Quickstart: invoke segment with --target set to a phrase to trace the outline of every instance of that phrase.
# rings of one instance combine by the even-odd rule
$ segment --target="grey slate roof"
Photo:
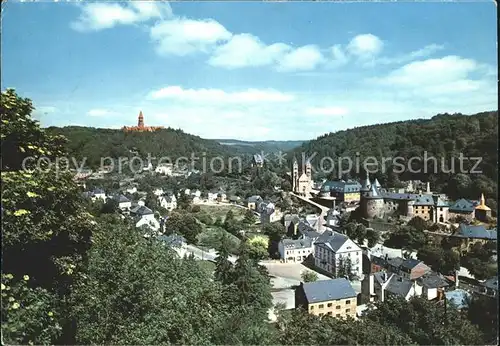
[[[404,261],[404,259],[400,257],[397,257],[393,258],[389,258],[387,261],[387,263],[391,266],[396,267],[394,268],[399,268],[402,264]]]
[[[179,235],[174,234],[168,236],[164,235],[158,236],[157,239],[161,241],[166,243],[167,245],[175,247],[180,247],[184,244],[186,243],[186,239],[184,237]]]
[[[357,295],[351,285],[349,281],[344,278],[336,278],[338,279],[326,280],[322,280],[314,282],[310,282],[302,284],[303,289],[308,303],[314,303],[326,301],[343,299],[350,298],[355,298]]]
[[[487,230],[484,225],[479,225],[475,226],[471,225],[460,224],[458,232],[454,236],[458,237],[467,238],[480,239],[497,240],[497,229]]]
[[[299,239],[295,240],[291,239],[283,239],[282,242],[286,250],[287,249],[302,249],[309,248],[313,245],[311,239]]]
[[[324,182],[321,188],[321,191],[326,192],[331,192],[331,191],[347,193],[359,192],[361,188],[361,184],[357,182],[347,182],[339,180],[337,181],[328,181]]]
[[[300,219],[298,215],[296,214],[286,214],[284,217],[284,223],[285,227],[288,227],[292,222],[295,224],[300,222]]]
[[[469,213],[473,212],[475,208],[479,203],[476,201],[472,201],[464,199],[461,199],[450,205],[449,210],[452,212],[465,212]]]
[[[255,195],[248,198],[248,203],[256,203],[261,202],[263,201],[261,197],[257,195]]]
[[[385,289],[387,291],[400,296],[406,297],[406,296],[410,290],[413,284],[411,281],[398,275],[394,274],[390,279],[389,283],[388,284]]]
[[[494,277],[487,279],[482,285],[490,289],[492,289],[496,291],[498,291],[498,277]]]
[[[418,279],[418,283],[423,286],[429,288],[440,288],[449,286],[447,282],[443,276],[435,272],[431,272],[424,275]]]
[[[403,268],[411,270],[416,266],[421,263],[421,261],[411,258],[405,260],[400,264],[401,268]]]
[[[153,214],[153,211],[147,207],[145,206],[141,206],[137,205],[130,210],[130,213],[142,216],[142,215],[146,215]]]
[[[419,197],[417,197],[415,201],[415,205],[427,206],[431,206],[434,205],[434,201],[432,195],[419,195]]]
[[[300,221],[297,228],[298,230],[304,237],[312,239],[316,239],[320,237],[322,235],[319,233],[313,228],[309,225],[305,223],[302,221]]]
[[[382,199],[383,197],[383,195],[379,193],[378,188],[373,184],[372,183],[369,194],[366,198],[371,199]]]
[[[113,198],[115,200],[119,203],[123,203],[130,202],[130,200],[126,197],[124,195],[120,194],[121,195],[114,195]]]
[[[381,186],[381,185],[376,177],[373,183],[373,184],[376,188],[380,188]]]
[[[331,231],[327,230],[320,236],[316,242],[316,244],[323,244],[335,252],[337,252],[349,238],[346,236],[340,233],[333,231]]]

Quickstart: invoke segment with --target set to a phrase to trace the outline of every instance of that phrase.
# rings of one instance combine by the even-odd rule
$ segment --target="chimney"
[[[454,276],[455,280],[455,288],[459,288],[459,279],[458,270],[455,270],[454,274],[455,278]]]
[[[430,192],[431,194],[430,185],[430,181],[429,183],[428,181],[426,187],[428,195]]]

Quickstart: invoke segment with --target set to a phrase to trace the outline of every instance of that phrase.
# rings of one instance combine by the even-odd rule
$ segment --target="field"
[[[215,220],[216,218],[221,217],[223,222],[228,210],[232,210],[234,214],[236,219],[241,220],[245,216],[246,209],[230,205],[216,204],[212,205],[204,204],[203,205],[199,205],[202,212],[206,212],[209,215]]]

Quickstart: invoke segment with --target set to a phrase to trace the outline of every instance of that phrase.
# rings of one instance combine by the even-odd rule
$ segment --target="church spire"
[[[485,206],[485,200],[484,193],[481,194],[480,204],[481,206]]]

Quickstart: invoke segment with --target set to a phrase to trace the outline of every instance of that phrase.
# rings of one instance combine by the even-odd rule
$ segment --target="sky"
[[[430,118],[439,113],[459,113],[470,114],[498,109],[496,7],[491,1],[447,2],[334,3],[330,2],[110,2],[25,2],[11,1],[2,4],[2,90],[12,86],[21,96],[31,98],[36,109],[33,115],[45,126],[65,126],[72,125],[112,128],[136,125],[138,113],[142,110],[146,125],[172,127],[206,138],[229,138],[245,140],[309,140],[327,133],[365,125],[419,118]]]

